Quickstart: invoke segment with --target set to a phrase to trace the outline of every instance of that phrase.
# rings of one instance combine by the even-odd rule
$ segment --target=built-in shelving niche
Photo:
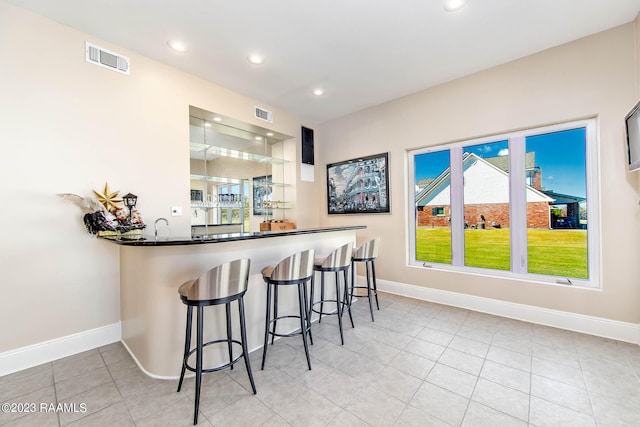
[[[259,231],[261,222],[268,220],[292,220],[295,204],[294,190],[295,174],[295,142],[291,136],[242,122],[194,107],[190,107],[190,166],[192,235],[226,233],[236,231]]]

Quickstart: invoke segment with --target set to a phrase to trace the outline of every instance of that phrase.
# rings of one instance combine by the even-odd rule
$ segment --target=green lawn
[[[588,278],[587,251],[587,230],[545,230],[529,229],[528,234],[528,272],[534,273],[576,278]],[[509,229],[495,229],[481,230],[467,229],[465,233],[465,265],[486,268],[505,270],[510,270],[510,242]],[[422,227],[417,229],[416,242],[416,259],[424,261],[451,264],[451,233],[449,228],[436,228]]]

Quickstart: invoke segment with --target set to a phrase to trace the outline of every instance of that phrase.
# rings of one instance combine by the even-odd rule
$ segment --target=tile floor
[[[258,394],[250,395],[248,379],[241,363],[235,369],[204,375],[199,425],[226,426],[384,426],[640,426],[640,347],[634,345],[381,293],[375,324],[370,321],[366,299],[353,304],[356,328],[345,327],[345,346],[340,346],[335,316],[313,325],[312,371],[307,371],[300,337],[281,339],[270,349],[265,370],[260,371],[261,351],[253,352],[251,358]],[[0,402],[77,404],[74,412],[37,412],[32,414],[0,413],[0,426],[190,426],[193,419],[193,380],[187,380],[182,393],[175,392],[177,381],[154,380],[142,374],[120,342],[92,350],[0,378]]]

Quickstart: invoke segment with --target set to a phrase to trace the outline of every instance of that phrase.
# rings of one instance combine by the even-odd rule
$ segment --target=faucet
[[[169,226],[168,220],[165,218],[161,218],[163,217],[156,219],[154,225],[154,230],[155,240],[159,239],[158,238],[158,232],[157,225],[159,221],[164,221],[166,224],[166,226]]]

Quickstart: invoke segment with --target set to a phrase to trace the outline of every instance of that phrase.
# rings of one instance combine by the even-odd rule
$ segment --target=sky
[[[541,167],[542,175],[542,188],[558,193],[582,197],[586,197],[586,132],[585,128],[578,128],[564,131],[526,137],[526,152],[535,152],[535,166]],[[444,170],[449,167],[449,150],[438,151],[415,156],[415,172],[417,181],[428,178],[435,178]],[[484,158],[499,156],[508,154],[507,141],[503,140],[479,145],[464,147],[463,151],[470,152]]]

